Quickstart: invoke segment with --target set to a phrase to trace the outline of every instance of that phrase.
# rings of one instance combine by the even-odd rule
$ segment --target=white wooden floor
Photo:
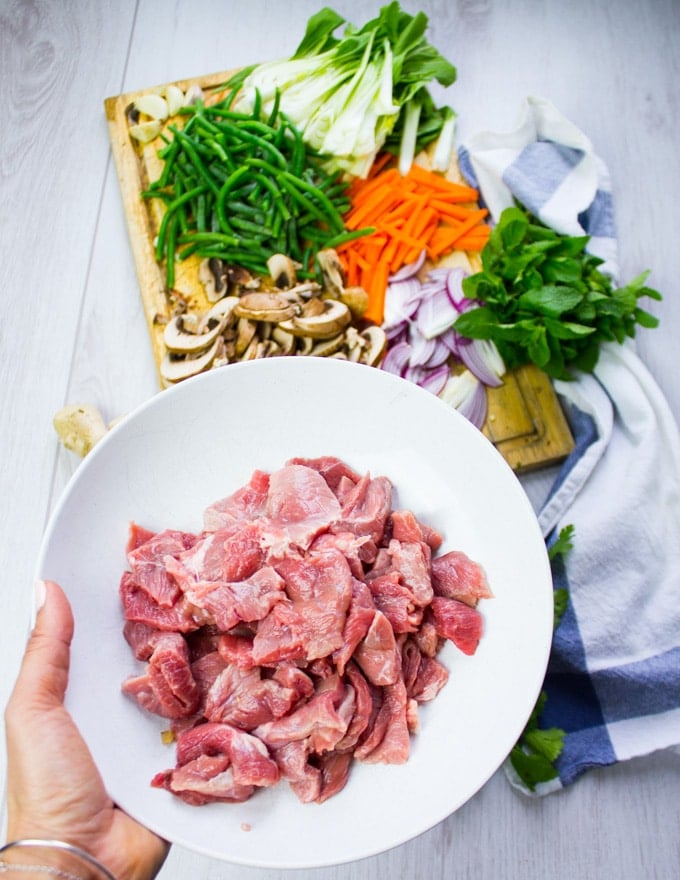
[[[52,414],[66,402],[91,401],[110,419],[129,410],[158,391],[112,160],[102,102],[109,95],[289,54],[298,43],[308,17],[324,5],[317,0],[117,0],[0,0],[0,390],[1,395],[0,516],[2,586],[0,590],[0,702],[4,706],[17,668],[26,633],[35,559],[47,518],[78,461],[58,446],[51,426]],[[676,0],[570,0],[403,0],[404,9],[427,11],[431,22],[430,39],[458,66],[458,80],[447,98],[459,113],[459,138],[487,127],[498,131],[512,126],[522,98],[531,93],[549,98],[590,136],[612,174],[624,279],[651,267],[650,283],[666,296],[653,310],[662,318],[661,328],[641,333],[638,348],[680,419],[680,386],[677,375],[680,322],[680,3]],[[667,752],[585,776],[570,789],[537,802],[517,795],[499,773],[466,806],[431,831],[391,852],[341,867],[294,872],[304,880],[386,880],[394,878],[540,880],[671,880],[680,876],[680,758]],[[275,880],[292,874],[217,863],[175,848],[162,871],[161,878]],[[330,5],[360,24],[380,7],[376,0],[340,0]],[[4,753],[0,781],[4,785]]]

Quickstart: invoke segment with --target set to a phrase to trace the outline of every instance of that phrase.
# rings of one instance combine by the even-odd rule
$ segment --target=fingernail
[[[38,613],[45,603],[46,595],[46,586],[44,580],[39,579],[34,582],[34,600],[31,618],[31,630],[35,627],[36,619]]]

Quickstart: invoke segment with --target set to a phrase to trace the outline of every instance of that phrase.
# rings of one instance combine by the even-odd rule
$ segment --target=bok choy
[[[249,112],[259,105],[263,119],[278,111],[296,127],[311,148],[326,157],[330,171],[341,170],[355,177],[365,177],[379,151],[384,147],[400,154],[400,167],[409,169],[414,152],[436,139],[443,125],[454,116],[450,107],[438,108],[426,87],[434,80],[446,87],[455,81],[456,69],[426,40],[427,16],[421,12],[413,16],[403,11],[396,1],[382,7],[377,17],[357,29],[328,6],[309,19],[304,36],[292,58],[255,65],[244,78],[237,108]],[[343,35],[336,38],[335,31],[346,23]]]

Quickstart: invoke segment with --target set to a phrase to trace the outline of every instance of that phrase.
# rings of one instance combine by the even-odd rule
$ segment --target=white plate
[[[216,858],[247,865],[274,868],[307,868],[351,861],[386,850],[420,834],[451,814],[475,793],[503,762],[524,726],[541,688],[552,637],[552,590],[548,559],[533,511],[515,475],[485,437],[437,397],[385,372],[341,361],[311,358],[257,360],[210,372],[162,392],[121,422],[79,466],[46,531],[37,574],[61,582],[74,607],[76,629],[67,704],[92,750],[113,799],[129,813],[168,840]],[[479,603],[486,627],[476,655],[467,657],[448,644],[440,656],[452,674],[446,688],[420,713],[421,729],[413,738],[411,759],[403,766],[356,764],[345,790],[322,805],[300,803],[284,782],[242,804],[192,807],[148,784],[154,773],[174,765],[174,747],[161,745],[162,721],[151,718],[120,693],[121,682],[138,668],[123,637],[117,584],[126,565],[124,549],[130,520],[156,530],[168,527],[200,531],[204,507],[246,483],[254,469],[275,470],[291,456],[337,455],[357,470],[386,475],[395,483],[398,502],[444,534],[443,550],[460,548],[483,565],[496,598]]]

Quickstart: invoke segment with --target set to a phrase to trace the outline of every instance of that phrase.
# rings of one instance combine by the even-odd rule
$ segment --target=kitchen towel
[[[631,345],[605,344],[594,374],[580,374],[574,382],[555,382],[576,439],[576,448],[558,471],[547,498],[536,511],[548,547],[565,525],[574,525],[573,549],[553,562],[554,587],[567,587],[570,601],[554,636],[544,688],[547,696],[538,726],[562,728],[566,732],[563,751],[557,762],[558,779],[536,785],[536,794],[546,794],[575,781],[584,771],[680,744],[680,434],[666,399]],[[494,222],[515,200],[560,233],[591,236],[587,249],[605,260],[601,268],[617,280],[618,268],[613,208],[608,172],[588,138],[547,100],[527,98],[515,129],[507,133],[482,132],[472,137],[459,151],[461,171],[478,188]],[[514,785],[529,793],[508,762],[505,769]]]

